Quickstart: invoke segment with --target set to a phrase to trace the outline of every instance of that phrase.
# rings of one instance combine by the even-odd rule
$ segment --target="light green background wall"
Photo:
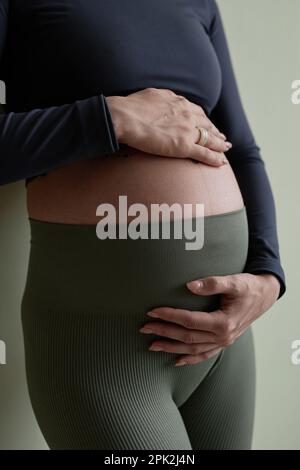
[[[300,365],[296,366],[291,363],[291,342],[300,338],[300,310],[298,306],[299,281],[298,268],[300,263],[299,252],[300,228],[298,204],[300,181],[299,131],[300,119],[300,105],[293,105],[291,101],[291,82],[300,78],[300,0],[219,0],[241,94],[248,117],[261,150],[272,185],[276,204],[281,254],[286,272],[288,287],[287,293],[274,307],[255,323],[255,331],[257,366],[257,401],[253,449],[300,449]],[[35,422],[28,398],[25,379],[22,333],[20,319],[20,303],[25,281],[28,257],[29,234],[26,213],[24,182],[0,187],[0,338],[7,342],[7,364],[0,367],[0,449],[48,449]]]

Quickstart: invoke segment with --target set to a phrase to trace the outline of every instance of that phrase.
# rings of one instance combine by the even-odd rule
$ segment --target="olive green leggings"
[[[206,216],[204,220],[204,247],[197,250],[186,250],[185,238],[155,239],[112,239],[100,240],[96,235],[96,225],[72,225],[46,222],[30,219],[31,235],[31,248],[27,279],[22,302],[22,321],[24,337],[27,383],[31,402],[37,421],[50,449],[154,450],[251,449],[255,398],[255,360],[252,328],[248,329],[230,346],[217,355],[198,364],[174,367],[177,354],[164,351],[152,352],[147,349],[158,336],[139,333],[139,327],[152,320],[144,313],[155,307],[167,306],[212,312],[218,307],[219,296],[196,296],[184,286],[187,281],[211,275],[224,275],[242,272],[246,261],[248,245],[248,228],[245,208],[224,214]]]

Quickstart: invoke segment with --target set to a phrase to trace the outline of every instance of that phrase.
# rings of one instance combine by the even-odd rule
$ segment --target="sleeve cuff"
[[[111,114],[108,107],[105,96],[102,93],[100,96],[100,105],[103,110],[103,113],[109,139],[110,147],[114,153],[120,149],[119,144],[116,134]]]
[[[84,158],[96,157],[102,155],[114,153],[119,147],[114,130],[112,120],[104,96],[101,94],[79,101],[79,113],[82,131],[85,143],[82,148],[83,148],[85,153]]]
[[[268,273],[272,274],[276,276],[280,283],[280,291],[277,300],[278,300],[283,296],[286,291],[286,286],[285,275],[283,270],[280,264],[274,260],[257,260],[259,261],[254,261],[246,265],[243,271],[252,274],[259,274]]]

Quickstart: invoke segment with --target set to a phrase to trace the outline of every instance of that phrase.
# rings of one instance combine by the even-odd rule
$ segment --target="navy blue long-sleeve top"
[[[0,79],[6,83],[6,100],[5,113],[0,115],[0,185],[23,179],[27,182],[34,177],[81,159],[102,158],[120,149],[105,96],[118,95],[123,96],[148,87],[168,88],[201,106],[219,129],[224,132],[233,146],[226,154],[240,186],[247,212],[249,228],[249,249],[245,272],[253,273],[272,273],[280,280],[280,298],[285,291],[285,278],[280,260],[274,201],[266,170],[243,108],[235,78],[219,8],[215,0],[58,0],[0,0]]]

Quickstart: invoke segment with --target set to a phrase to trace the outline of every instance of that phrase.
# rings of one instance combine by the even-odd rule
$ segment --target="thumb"
[[[195,294],[200,295],[209,295],[225,293],[230,293],[232,289],[232,284],[230,281],[231,275],[227,276],[211,276],[191,281],[186,283],[188,289]]]

